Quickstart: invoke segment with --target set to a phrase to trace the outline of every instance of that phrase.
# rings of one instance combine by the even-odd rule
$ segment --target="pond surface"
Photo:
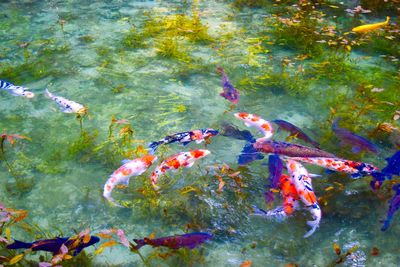
[[[355,180],[344,174],[327,174],[320,168],[306,165],[310,172],[323,175],[312,181],[321,206],[323,217],[319,228],[310,238],[304,239],[310,214],[303,208],[285,221],[269,220],[251,215],[252,204],[267,210],[263,195],[268,175],[267,158],[239,167],[236,159],[246,142],[218,135],[209,143],[172,144],[157,149],[158,162],[140,177],[132,177],[128,188],[115,188],[112,196],[127,207],[121,208],[110,205],[102,196],[104,184],[111,173],[121,165],[121,159],[142,156],[148,143],[177,132],[208,128],[222,129],[222,123],[229,122],[244,130],[248,128],[232,115],[240,111],[257,114],[267,120],[284,119],[301,128],[321,144],[321,148],[344,158],[372,163],[381,168],[385,166],[384,158],[393,154],[400,145],[399,121],[396,112],[400,113],[399,34],[394,0],[377,9],[370,3],[371,13],[352,15],[344,10],[355,8],[359,1],[346,5],[333,1],[318,1],[316,5],[303,1],[228,1],[27,1],[1,1],[0,6],[0,79],[30,88],[36,95],[31,99],[9,95],[5,90],[0,90],[0,132],[21,134],[31,139],[5,145],[5,154],[13,169],[10,173],[4,161],[0,162],[0,201],[9,207],[30,211],[26,221],[48,232],[50,236],[68,236],[89,227],[94,234],[109,228],[123,229],[130,240],[154,234],[158,237],[197,231],[214,233],[214,239],[193,251],[182,250],[164,259],[158,255],[169,250],[146,247],[140,250],[150,266],[238,266],[247,260],[256,266],[328,266],[337,259],[332,246],[336,242],[345,251],[357,245],[356,251],[344,261],[343,266],[396,266],[400,263],[398,236],[400,221],[396,216],[389,230],[382,233],[380,220],[385,218],[391,191],[389,183],[376,193],[369,188],[370,176]],[[149,177],[155,166],[171,154],[204,147],[212,153],[191,167],[160,177],[161,192],[157,195],[151,188]],[[354,154],[349,146],[342,146],[331,130],[333,118],[341,118],[340,125],[368,139],[378,146],[379,154],[364,153]],[[94,257],[90,266],[142,266],[141,258],[122,246],[115,246]],[[45,88],[54,93],[82,104],[90,110],[81,122],[74,114],[63,113],[44,93]],[[222,66],[233,84],[240,92],[240,102],[232,108],[230,102],[221,97],[221,78],[215,68]],[[362,35],[349,33],[354,26],[384,21],[387,15],[393,19],[388,27]],[[231,166],[230,174],[240,171],[237,177],[221,174],[226,185],[218,191],[217,166]],[[33,240],[42,236],[13,226],[12,237],[24,240]],[[273,138],[308,145],[283,131],[277,131]],[[386,122],[394,128],[390,131],[379,130],[378,124]],[[118,120],[127,119],[127,124],[112,123],[113,116]],[[379,248],[379,256],[370,255],[373,247]],[[278,196],[272,207],[279,206],[282,199]],[[92,256],[95,247],[84,250]],[[255,129],[249,129],[256,137],[260,135]]]

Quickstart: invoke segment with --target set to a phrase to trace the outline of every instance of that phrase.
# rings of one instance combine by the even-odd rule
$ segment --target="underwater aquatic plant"
[[[21,178],[19,173],[14,170],[13,164],[10,163],[6,156],[5,149],[5,143],[6,139],[12,146],[16,143],[15,139],[30,140],[28,141],[32,140],[28,137],[23,135],[2,133],[1,135],[0,133],[0,160],[4,161],[7,167],[8,172],[13,176],[17,183],[17,187],[19,185],[21,181],[18,180]]]

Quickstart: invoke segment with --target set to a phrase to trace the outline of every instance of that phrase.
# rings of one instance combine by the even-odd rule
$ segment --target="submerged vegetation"
[[[83,22],[75,12],[58,12],[48,27],[17,33],[14,28],[41,24],[14,10],[6,19],[0,17],[1,31],[11,33],[0,44],[0,79],[9,80],[16,84],[30,84],[39,92],[38,100],[28,102],[16,97],[3,99],[0,126],[0,165],[6,178],[3,196],[19,207],[32,209],[32,223],[25,222],[27,211],[0,207],[0,265],[33,266],[39,262],[69,266],[95,266],[100,253],[109,253],[105,248],[122,245],[144,266],[223,265],[217,252],[200,248],[195,250],[158,248],[139,252],[130,241],[133,235],[154,237],[153,233],[211,231],[216,235],[216,246],[229,244],[225,250],[241,250],[231,264],[252,264],[246,257],[255,257],[254,266],[265,263],[265,247],[273,260],[271,264],[284,264],[282,258],[302,262],[286,266],[313,265],[317,257],[303,258],[313,241],[300,244],[276,233],[285,232],[293,239],[301,238],[304,215],[291,218],[291,223],[279,224],[268,222],[276,236],[272,239],[263,236],[266,223],[250,216],[254,202],[260,202],[264,186],[265,166],[256,163],[252,166],[231,167],[224,163],[228,159],[234,161],[243,144],[220,139],[207,145],[216,151],[213,165],[206,164],[163,176],[161,193],[153,190],[149,181],[150,171],[131,179],[131,185],[116,187],[125,209],[110,208],[101,197],[101,191],[108,176],[126,159],[131,159],[148,154],[147,143],[182,130],[212,127],[219,128],[222,121],[231,119],[231,110],[255,112],[268,118],[289,118],[292,122],[307,125],[324,149],[357,160],[370,160],[383,166],[383,158],[400,148],[400,103],[399,92],[400,32],[398,20],[383,28],[360,35],[350,31],[353,27],[381,20],[385,15],[392,15],[398,1],[360,1],[363,9],[370,9],[371,13],[361,13],[348,3],[336,1],[273,1],[243,0],[206,2],[193,0],[154,4],[160,7],[138,9],[131,13],[128,6],[117,12],[112,8],[100,9],[100,14],[89,12],[86,5],[78,14],[102,15],[104,20],[95,25],[72,25]],[[369,182],[349,180],[338,174],[316,181],[316,189],[321,192],[320,202],[329,223],[350,218],[359,221],[358,216],[370,216],[359,223],[367,229],[367,220],[377,222],[390,192],[389,183],[398,181],[397,176],[378,192],[365,193]],[[75,257],[66,252],[53,262],[50,254],[28,251],[18,254],[6,248],[11,239],[23,237],[32,240],[56,237],[51,228],[59,223],[61,229],[71,231],[94,222],[93,230],[103,239],[94,253],[84,251]],[[40,92],[44,86],[71,91],[73,96],[92,103],[89,115],[74,117],[49,108]],[[384,152],[375,159],[364,154],[356,154],[341,148],[331,129],[335,118],[341,118],[341,126],[376,143]],[[240,93],[244,104],[226,111],[227,102],[218,96],[221,91],[220,78],[216,71],[217,66],[223,67]],[[337,258],[318,249],[323,258],[321,265],[334,266],[347,261],[362,245],[350,246],[344,254],[338,245],[334,246]],[[174,145],[160,147],[157,153],[159,163],[177,150],[192,150],[194,146],[185,147]],[[349,202],[363,203],[353,215],[343,208],[343,195]],[[345,239],[351,239],[322,225],[318,233],[327,233]],[[121,229],[99,230],[108,227],[128,228],[129,240]],[[10,132],[29,133],[30,138]],[[375,237],[374,242],[387,242]],[[356,227],[350,220],[349,229]],[[9,96],[2,89],[0,95]],[[17,201],[26,197],[26,203]],[[79,236],[78,230],[72,236]]]

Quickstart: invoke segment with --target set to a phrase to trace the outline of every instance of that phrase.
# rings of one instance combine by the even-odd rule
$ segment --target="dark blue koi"
[[[271,193],[271,189],[278,190],[279,190],[279,186],[280,180],[282,173],[283,167],[283,163],[279,156],[275,154],[271,155],[270,155],[268,160],[269,178],[268,176],[269,183],[266,187],[266,191],[264,194],[265,200],[267,204],[268,204],[274,201],[274,195],[272,191]]]
[[[216,71],[222,75],[222,79],[221,81],[223,89],[223,92],[219,94],[221,96],[233,103],[236,104],[238,103],[239,99],[239,91],[235,88],[234,87],[229,80],[222,67],[218,66]]]
[[[387,217],[385,221],[384,220],[383,225],[381,229],[382,231],[386,231],[389,227],[395,213],[400,207],[400,184],[394,184],[392,188],[395,192],[395,194],[391,199],[389,203],[389,209],[387,213]]]
[[[292,134],[290,135],[303,140],[313,145],[314,147],[319,148],[319,143],[312,139],[306,134],[298,127],[284,120],[273,120],[273,122],[277,124],[279,127],[279,129],[282,129],[289,132],[290,134]]]
[[[353,133],[347,129],[341,128],[338,125],[339,118],[338,118],[336,119],[335,119],[332,125],[332,130],[341,141],[342,144],[347,144],[352,146],[352,152],[354,153],[358,153],[363,150],[366,150],[376,154],[378,153],[378,149],[377,146],[365,138]]]
[[[202,244],[208,240],[213,238],[213,234],[202,232],[193,233],[178,235],[164,237],[153,239],[148,238],[140,239],[136,239],[132,240],[138,245],[134,247],[137,251],[140,248],[145,245],[150,245],[154,247],[164,246],[173,249],[185,248],[192,249]]]

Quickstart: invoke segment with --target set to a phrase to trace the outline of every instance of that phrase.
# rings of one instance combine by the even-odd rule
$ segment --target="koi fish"
[[[267,139],[271,138],[274,132],[273,128],[270,122],[267,121],[261,118],[260,116],[252,114],[242,112],[240,113],[235,113],[234,116],[238,119],[244,121],[245,125],[248,127],[254,127],[258,129],[263,135],[263,139]]]
[[[307,224],[312,228],[303,236],[306,238],[312,235],[319,226],[320,221],[322,216],[320,207],[317,201],[312,185],[312,181],[309,175],[307,170],[301,164],[294,160],[288,158],[287,163],[287,168],[289,173],[291,177],[297,192],[300,199],[309,210],[314,220],[312,221],[307,221]]]
[[[383,168],[381,172],[387,176],[388,176],[390,180],[393,174],[394,175],[400,176],[400,150],[398,151],[390,157],[385,159],[388,163],[387,166]]]
[[[154,154],[158,146],[162,144],[167,144],[171,143],[178,142],[182,143],[184,146],[188,144],[193,141],[194,141],[198,144],[204,141],[213,136],[217,135],[220,132],[211,128],[207,128],[209,129],[202,129],[184,132],[177,133],[167,136],[161,140],[149,143],[148,147],[149,146],[151,150],[151,154]]]
[[[386,231],[389,227],[395,213],[400,207],[400,184],[396,184],[391,188],[395,191],[395,195],[391,198],[389,205],[389,209],[387,213],[387,217],[385,221],[383,222],[384,224],[381,229],[381,231]]]
[[[388,25],[389,23],[390,18],[391,17],[387,16],[385,21],[383,22],[371,24],[369,24],[358,26],[352,29],[351,31],[357,33],[364,33],[375,30],[381,28],[382,28]]]
[[[197,149],[199,150],[195,150],[187,152],[181,152],[170,157],[165,160],[159,165],[156,168],[151,175],[151,182],[154,188],[157,190],[160,188],[156,185],[159,176],[163,174],[168,170],[175,169],[175,170],[181,167],[185,167],[188,168],[192,166],[196,160],[200,159],[210,154],[210,150],[201,149]]]
[[[251,162],[255,160],[260,160],[264,158],[264,156],[252,147],[256,140],[249,130],[240,130],[235,126],[231,124],[227,123],[223,123],[222,128],[223,126],[223,131],[222,135],[225,136],[240,140],[245,140],[248,142],[242,150],[241,154],[239,155],[238,162],[239,165],[244,165]]]
[[[328,152],[315,148],[313,148],[297,144],[277,141],[266,140],[262,139],[257,139],[256,143],[252,146],[259,152],[276,154],[291,157],[325,157],[336,158],[336,156]]]
[[[342,144],[348,144],[352,146],[352,152],[354,153],[358,153],[363,150],[366,150],[376,154],[378,151],[377,147],[371,142],[363,137],[359,136],[360,135],[355,134],[348,130],[343,128],[339,128],[338,123],[339,119],[335,119],[335,120],[332,125],[332,129],[336,135],[341,141]]]
[[[282,129],[289,132],[292,135],[290,136],[295,136],[295,137],[303,140],[313,145],[314,147],[319,148],[319,143],[312,139],[299,128],[291,123],[284,120],[273,120],[273,122],[277,124],[279,127],[279,129]]]
[[[283,166],[283,162],[282,161],[278,155],[270,155],[268,161],[268,166],[269,174],[268,179],[270,184],[266,186],[267,190],[264,194],[265,200],[267,204],[268,204],[274,201],[274,195],[272,191],[270,190],[277,190],[279,189],[280,179],[282,175]]]
[[[234,87],[229,80],[222,67],[218,66],[216,71],[222,75],[222,79],[221,83],[223,88],[223,92],[220,93],[220,97],[221,96],[230,101],[231,103],[236,104],[238,103],[240,94],[239,95],[239,91],[235,88]]]
[[[253,136],[250,131],[246,130],[239,130],[239,128],[232,124],[225,122],[223,123],[222,124],[222,128],[223,130],[221,134],[224,136],[229,137],[240,140],[245,140],[251,143],[254,143],[256,140]]]
[[[65,113],[69,113],[86,114],[88,110],[87,108],[80,104],[60,96],[57,96],[51,93],[46,88],[45,92],[46,96],[55,101],[58,105],[61,111]]]
[[[146,245],[150,245],[154,247],[158,247],[162,246],[174,249],[184,248],[193,249],[207,241],[213,238],[213,234],[202,232],[195,232],[193,233],[170,236],[160,238],[152,239],[148,238],[140,239],[132,239],[137,244],[134,248],[137,250]]]
[[[29,98],[33,98],[35,93],[28,91],[28,88],[20,86],[16,86],[9,82],[2,80],[0,80],[0,89],[3,89],[11,94],[11,95],[16,96],[23,96]]]
[[[337,158],[323,157],[293,157],[290,159],[303,162],[315,165],[320,166],[327,169],[340,172],[344,172],[350,174],[352,178],[359,178],[364,176],[371,175],[378,172],[378,168],[371,164],[349,160]]]
[[[52,252],[54,256],[58,253],[62,245],[64,245],[74,251],[73,256],[77,255],[85,248],[95,244],[99,242],[100,238],[96,236],[90,236],[90,240],[85,243],[83,239],[85,237],[81,237],[76,246],[74,246],[74,242],[76,242],[76,238],[62,237],[57,237],[53,239],[48,239],[35,241],[31,243],[28,243],[16,240],[13,244],[7,245],[7,249],[18,249],[22,248],[26,249],[30,249],[33,251],[43,251]]]
[[[107,181],[104,186],[103,196],[111,203],[117,206],[123,207],[112,198],[111,194],[116,185],[121,184],[128,185],[129,183],[130,177],[140,175],[146,171],[153,163],[153,162],[157,160],[157,157],[152,155],[145,155],[145,156],[131,160],[124,160],[123,162],[124,164],[112,173],[110,177]]]
[[[293,180],[291,176],[285,175],[281,175],[280,179],[280,183],[281,193],[283,200],[283,207],[284,211],[287,216],[291,215],[298,206],[298,200],[300,199],[295,185]]]
[[[253,210],[253,214],[256,215],[268,218],[273,218],[278,220],[282,220],[289,216],[293,214],[293,213],[298,207],[298,200],[300,199],[296,188],[293,181],[292,177],[284,174],[279,177],[279,185],[281,190],[280,192],[283,199],[283,205],[271,210],[266,211],[258,208],[256,206],[252,206]]]

